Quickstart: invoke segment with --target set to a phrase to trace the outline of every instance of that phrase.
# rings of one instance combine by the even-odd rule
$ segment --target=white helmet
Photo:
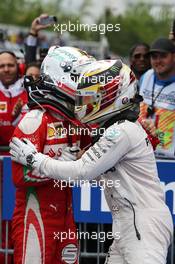
[[[37,103],[46,107],[52,106],[60,111],[64,111],[72,116],[73,113],[71,113],[75,104],[75,92],[77,87],[80,74],[84,68],[86,66],[96,60],[95,58],[87,54],[86,52],[74,47],[64,47],[52,46],[49,50],[47,55],[43,61],[41,67],[41,72],[40,76],[41,82],[36,84],[36,88],[32,88],[29,94],[29,105],[34,105]],[[68,103],[71,111],[66,108]]]
[[[134,104],[139,103],[142,99],[137,92],[137,82],[135,76],[129,67],[121,62],[120,60],[104,60],[93,62],[91,65],[87,66],[80,77],[78,88],[77,87],[76,100],[75,115],[77,119],[84,123],[105,121],[112,117],[122,113],[126,110],[132,108]]]
[[[74,47],[60,47],[54,46],[49,49],[49,50],[47,55],[43,61],[42,65],[41,66],[41,75],[44,79],[44,84],[45,82],[46,86],[53,85],[62,93],[69,94],[71,98],[72,96],[74,99],[75,92],[80,74],[86,65],[95,61],[95,58],[87,54],[86,52]]]

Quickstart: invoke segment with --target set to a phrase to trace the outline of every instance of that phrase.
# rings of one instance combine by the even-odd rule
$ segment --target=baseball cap
[[[171,52],[169,53],[175,53],[175,46],[171,40],[166,38],[160,38],[158,39],[154,42],[152,43],[149,53],[158,52],[167,53]]]

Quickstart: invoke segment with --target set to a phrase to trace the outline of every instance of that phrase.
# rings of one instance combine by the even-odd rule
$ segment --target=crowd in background
[[[141,105],[141,116],[145,119],[149,119],[153,120],[159,140],[159,144],[155,153],[159,158],[165,158],[175,159],[175,46],[172,40],[165,36],[160,38],[151,43],[136,43],[128,52],[130,66],[139,81],[140,93],[144,99]],[[46,55],[50,44],[46,36],[38,34],[41,30],[47,28],[48,26],[39,25],[36,18],[32,23],[28,34],[18,33],[5,38],[6,32],[1,29],[0,36],[0,155],[8,155],[8,145],[15,128],[22,116],[27,110],[27,93],[23,85],[23,79],[24,75],[32,76],[34,80],[38,80],[40,73],[40,66],[42,61]],[[24,50],[24,59],[18,58],[15,52],[18,48]],[[3,248],[5,243],[5,226],[3,222]],[[12,247],[11,237],[9,232],[9,247]],[[3,260],[4,257],[2,253],[0,256],[0,263],[4,263]],[[37,47],[40,47],[40,52],[37,54]],[[13,262],[9,257],[9,263]],[[11,46],[11,43],[16,44]]]

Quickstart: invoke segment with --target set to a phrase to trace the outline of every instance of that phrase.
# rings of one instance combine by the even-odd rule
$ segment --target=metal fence
[[[0,235],[0,253],[4,254],[5,263],[2,264],[8,264],[9,262],[8,263],[9,259],[9,255],[12,255],[13,253],[13,249],[10,249],[8,246],[9,228],[9,221],[5,221],[5,245],[2,249],[2,219],[0,219],[0,230],[1,228]]]
[[[96,264],[100,264],[104,263],[108,248],[108,246],[101,242],[99,238],[99,236],[95,242],[95,246],[94,244],[92,245],[93,240],[80,240],[79,242],[80,252],[79,259],[81,264],[89,264],[87,263]],[[5,246],[6,247],[2,248],[2,236],[0,236],[0,253],[4,254],[5,263],[3,264],[8,264],[9,258],[9,256],[13,254],[13,249],[8,248],[8,243],[9,225],[9,221],[5,221]],[[107,225],[108,230],[112,229],[108,226],[110,225],[100,224],[93,224],[79,223],[77,225],[79,232],[89,232],[90,228],[92,232],[92,226],[94,231],[95,229],[99,234],[99,232],[103,232],[107,229],[105,228]],[[2,225],[2,221],[0,225],[1,227]],[[110,241],[106,241],[104,242],[108,242]]]

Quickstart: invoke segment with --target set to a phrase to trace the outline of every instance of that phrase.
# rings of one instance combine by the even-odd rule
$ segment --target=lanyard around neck
[[[154,98],[155,86],[156,82],[154,78],[154,81],[152,89],[151,105],[149,107],[148,105],[147,112],[147,117],[152,117],[155,112],[155,108],[154,106],[157,99],[167,85],[168,84],[164,84],[162,88],[160,90]]]

